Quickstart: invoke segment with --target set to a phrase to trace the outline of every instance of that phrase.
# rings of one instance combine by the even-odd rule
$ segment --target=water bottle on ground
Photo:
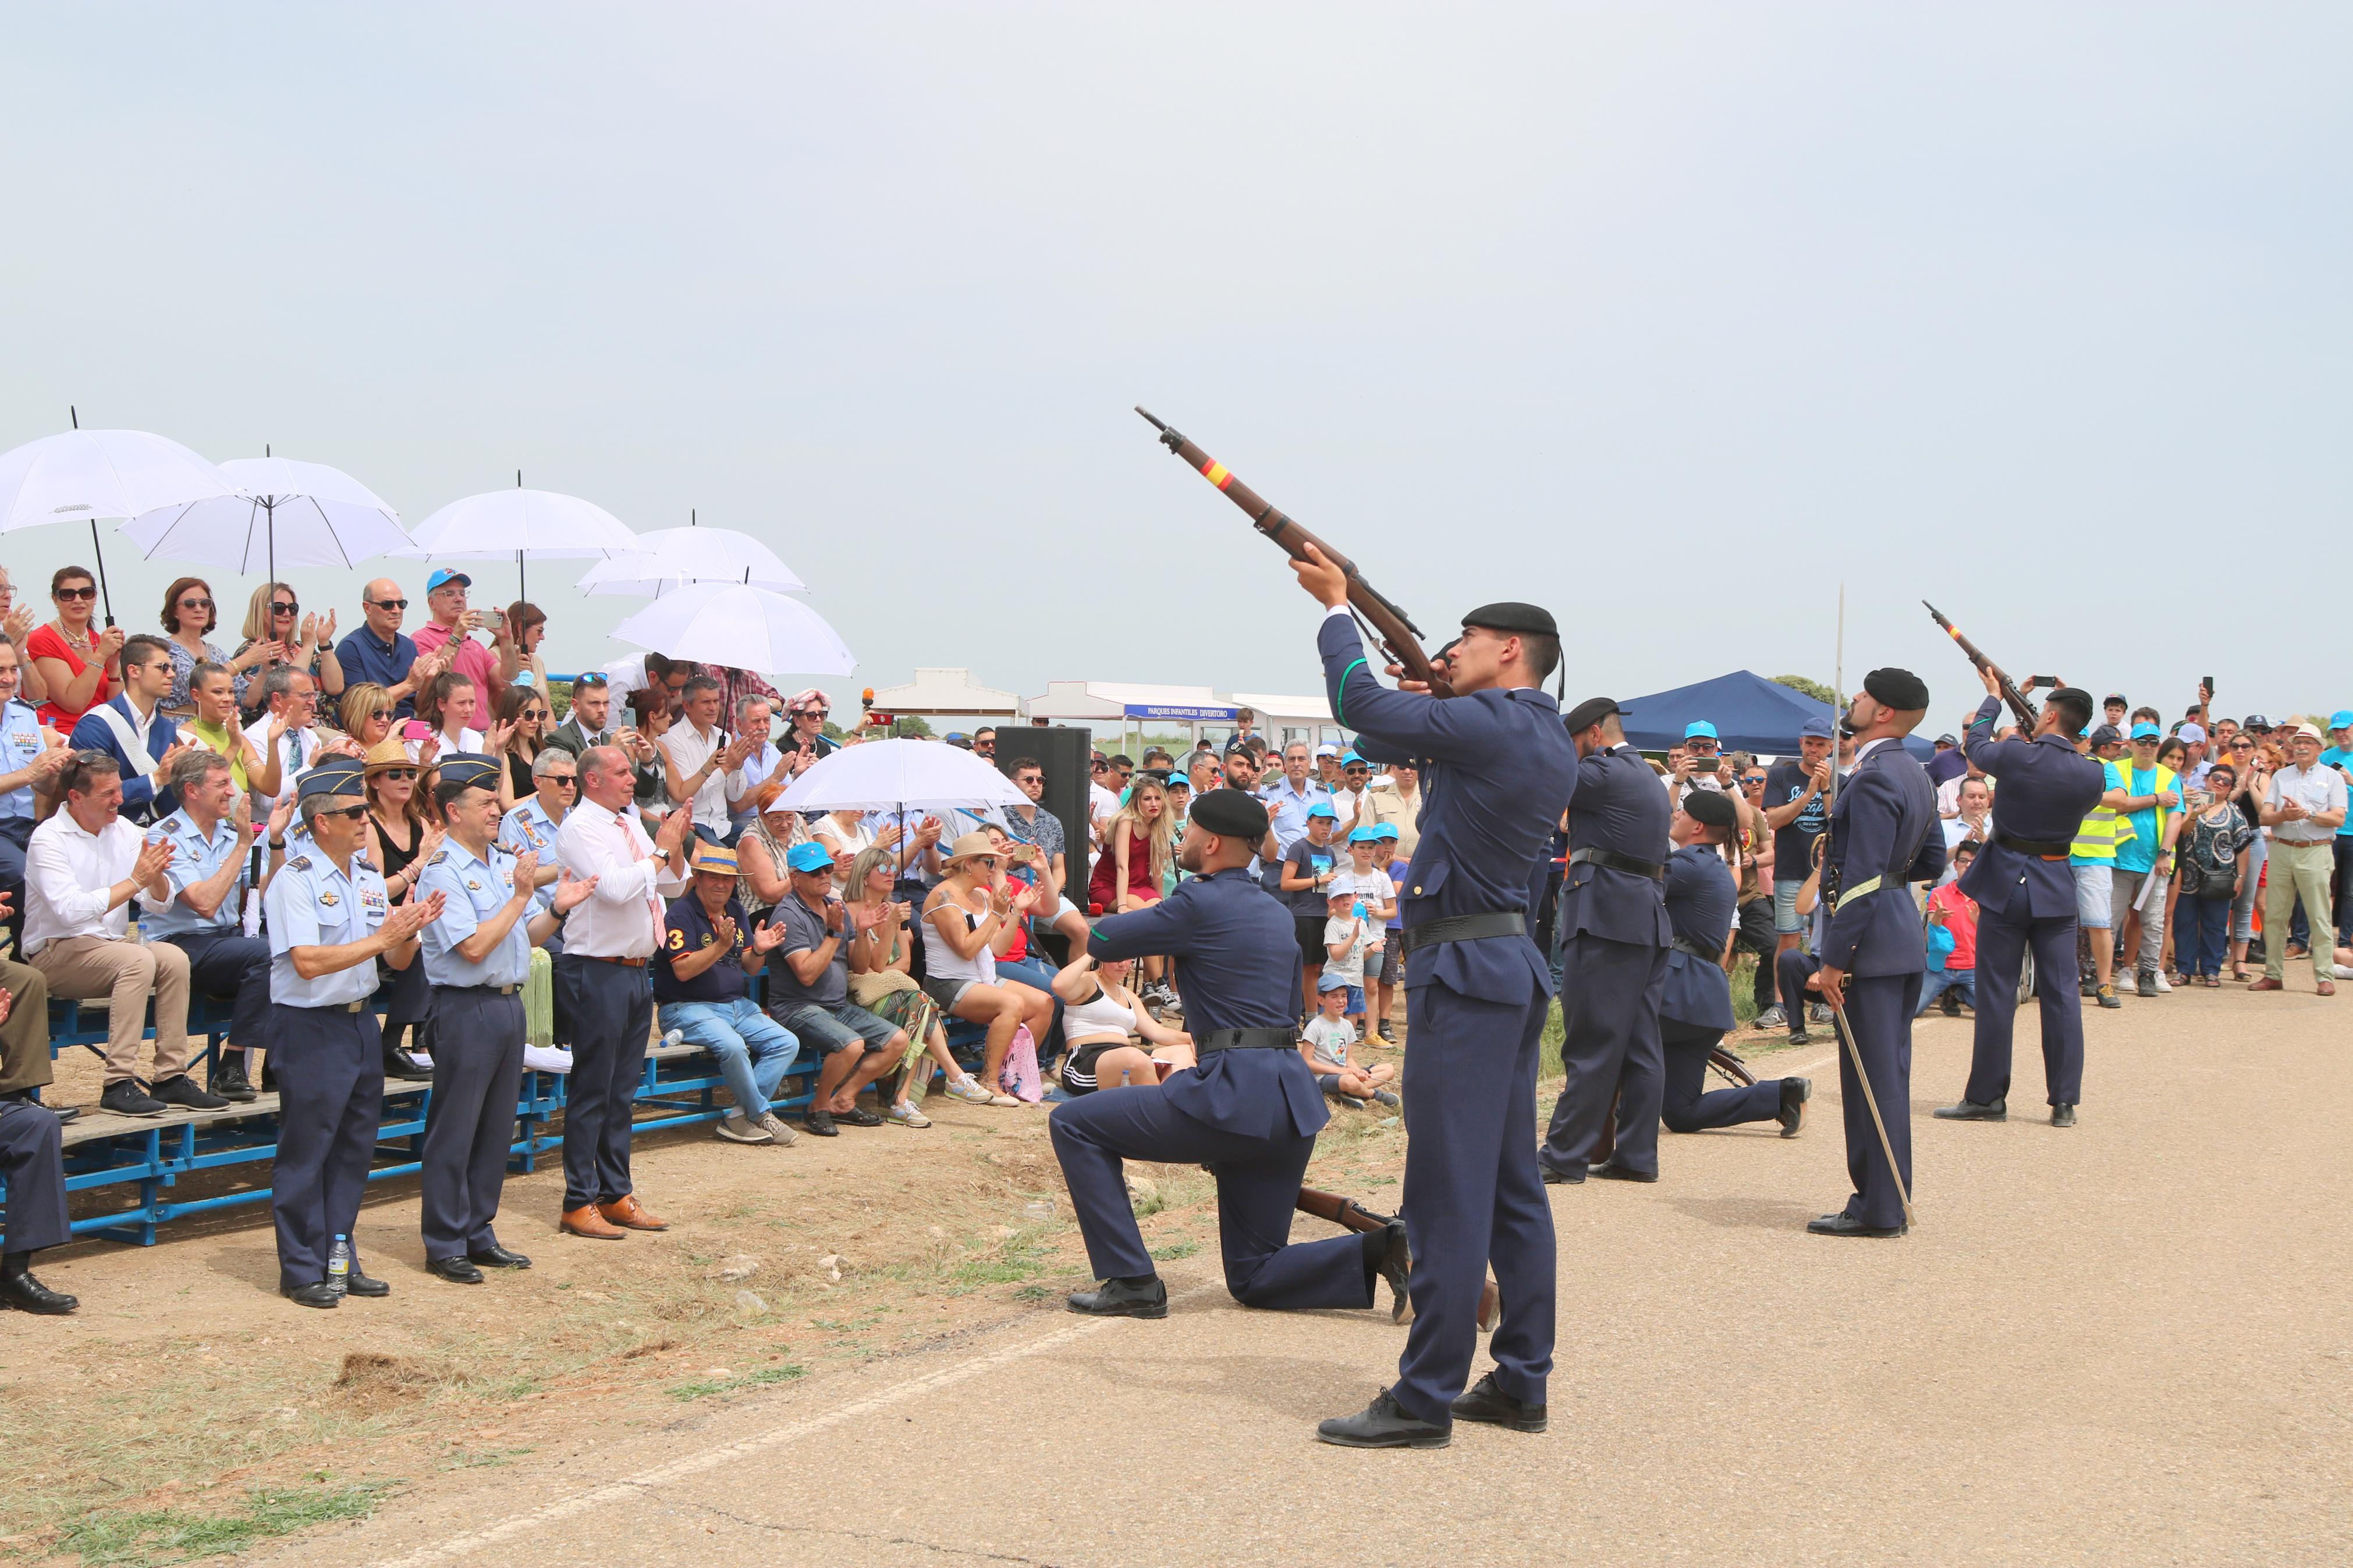
[[[347,1235],[339,1234],[335,1237],[328,1266],[327,1280],[336,1295],[340,1297],[347,1293],[349,1276],[352,1268],[353,1250]]]

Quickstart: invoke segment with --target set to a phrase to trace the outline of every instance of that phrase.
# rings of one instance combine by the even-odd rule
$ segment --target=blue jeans
[[[1947,990],[1959,993],[1962,999],[1973,1011],[1977,1006],[1974,969],[1951,970],[1931,968],[1924,974],[1920,1004],[1915,1016],[1925,1016]]]
[[[2227,961],[2235,897],[2226,892],[2218,896],[2185,895],[2178,905],[2182,925],[2176,934],[2177,963],[2190,976],[2221,975]]]
[[[772,1099],[797,1057],[798,1042],[796,1037],[765,1015],[746,998],[724,1002],[686,1002],[664,1004],[659,1011],[662,1028],[679,1030],[684,1041],[712,1053],[742,1115],[753,1121],[768,1112]]]

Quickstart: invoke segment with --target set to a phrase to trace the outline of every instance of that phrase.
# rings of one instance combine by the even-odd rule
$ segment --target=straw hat
[[[372,775],[390,768],[413,768],[418,765],[401,741],[387,737],[370,749],[364,759],[365,773]]]
[[[953,865],[968,858],[986,857],[1002,858],[1002,853],[986,832],[975,831],[962,836],[955,842],[944,863]]]

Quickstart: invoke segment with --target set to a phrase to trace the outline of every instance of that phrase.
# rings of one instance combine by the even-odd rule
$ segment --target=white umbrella
[[[764,542],[732,528],[654,530],[638,536],[638,550],[597,563],[578,581],[584,594],[658,596],[686,583],[703,581],[734,583],[785,593],[806,592],[807,586]]]
[[[741,584],[700,583],[676,587],[615,627],[611,635],[671,658],[754,670],[763,674],[844,675],[854,669],[855,658],[832,626],[803,603],[771,591]]]
[[[520,488],[520,474],[516,489],[488,492],[452,502],[431,514],[412,531],[413,546],[392,553],[417,559],[515,560],[521,580],[525,558],[597,558],[637,550],[637,536],[609,512],[589,501],[564,494]]]
[[[1030,798],[997,768],[959,747],[923,740],[892,739],[843,747],[813,764],[781,794],[772,810],[792,809],[808,813],[916,807],[931,811],[1027,805]]]
[[[121,531],[148,556],[225,567],[243,574],[261,571],[275,582],[278,557],[295,564],[350,567],[362,560],[406,549],[412,542],[392,507],[348,475],[328,465],[272,458],[227,459],[219,467],[248,493],[197,500],[156,510],[132,519]]]
[[[76,429],[38,439],[0,456],[0,532],[52,522],[86,521],[90,524],[107,626],[113,625],[97,525],[100,521],[134,518],[162,508],[243,494],[235,479],[189,448],[162,437],[136,430],[81,429]]]

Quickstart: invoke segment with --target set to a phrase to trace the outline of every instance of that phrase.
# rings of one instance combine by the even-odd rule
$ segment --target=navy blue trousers
[[[421,1229],[427,1262],[491,1249],[498,1245],[491,1224],[499,1209],[515,1126],[526,1025],[521,994],[502,995],[486,988],[431,986],[435,1027],[432,1086],[423,1139],[421,1182]]]
[[[1409,1290],[1415,1312],[1391,1394],[1411,1415],[1440,1426],[1451,1425],[1451,1403],[1465,1388],[1477,1344],[1476,1310],[1491,1262],[1501,1295],[1502,1319],[1490,1342],[1497,1383],[1514,1398],[1544,1404],[1555,1342],[1556,1257],[1552,1215],[1535,1157],[1535,1091],[1539,1049],[1549,999],[1539,993],[1516,1005],[1468,997],[1431,983],[1408,990],[1408,1038],[1402,1093],[1409,1131],[1402,1209],[1414,1259]]]
[[[1911,1029],[1924,977],[1915,974],[1846,978],[1844,1010],[1856,1047],[1864,1060],[1906,1193],[1914,1191],[1910,1117]],[[1848,1167],[1854,1192],[1843,1212],[1873,1227],[1893,1227],[1905,1223],[1904,1209],[1850,1053],[1841,1043],[1839,1057]]]
[[[654,1005],[646,970],[567,953],[554,960],[554,993],[574,1018],[574,1068],[566,1082],[563,1159],[565,1182],[565,1210],[617,1201],[631,1194],[630,1154],[635,1095],[641,1080]]]
[[[268,941],[230,931],[216,933],[191,933],[166,938],[189,957],[191,994],[234,1000],[229,1039],[235,1047],[258,1048],[262,1045],[269,1005],[270,952]]]
[[[1669,949],[1575,933],[1565,939],[1562,990],[1564,1082],[1539,1158],[1541,1165],[1579,1173],[1592,1159],[1613,1101],[1619,1105],[1613,1160],[1646,1173],[1656,1171],[1656,1129],[1663,1091],[1663,1065],[1658,1016]]]
[[[70,1239],[59,1125],[54,1113],[35,1104],[0,1100],[0,1182],[5,1182],[6,1195],[5,1232],[0,1232],[0,1253],[31,1252],[65,1244]]]
[[[1661,1119],[1668,1130],[1683,1134],[1756,1121],[1778,1120],[1780,1107],[1780,1079],[1766,1079],[1746,1088],[1730,1087],[1704,1092],[1708,1054],[1725,1032],[1662,1018],[1661,1026],[1665,1062]]]
[[[1795,1034],[1803,1030],[1807,1022],[1806,1008],[1812,1003],[1820,1000],[1818,993],[1809,994],[1804,984],[1820,968],[1819,959],[1800,946],[1778,952],[1774,960],[1779,1000],[1787,1016],[1789,1032]]]
[[[1302,1178],[1314,1151],[1314,1136],[1257,1138],[1215,1127],[1168,1105],[1158,1085],[1102,1090],[1053,1106],[1049,1132],[1063,1171],[1094,1274],[1100,1279],[1150,1277],[1156,1268],[1141,1237],[1124,1181],[1123,1160],[1212,1166],[1217,1185],[1222,1256],[1229,1290],[1243,1305],[1271,1309],[1365,1308],[1373,1304],[1383,1236],[1350,1234],[1290,1246],[1288,1239]]]
[[[2032,945],[2049,1104],[2080,1104],[2084,1044],[2076,968],[2077,920],[2073,913],[2022,921],[1982,906],[1978,920],[1976,999],[1972,1064],[1964,1096],[1968,1101],[1983,1105],[2005,1098],[2010,1082],[2017,992],[2024,952]]]
[[[272,1173],[272,1205],[282,1289],[296,1289],[325,1279],[333,1240],[340,1234],[352,1239],[354,1272],[359,1269],[355,1224],[380,1126],[384,1083],[381,1031],[373,1013],[337,1006],[305,1007],[272,1003],[263,1039],[279,1084],[280,1131]]]

